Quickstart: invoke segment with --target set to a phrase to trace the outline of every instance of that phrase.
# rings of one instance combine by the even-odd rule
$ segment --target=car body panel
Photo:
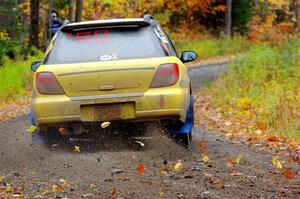
[[[60,84],[67,96],[83,96],[109,94],[135,92],[144,92],[149,88],[157,68],[160,64],[169,63],[169,58],[152,58],[150,59],[140,59],[126,60],[106,61],[70,64],[65,64],[45,65],[41,66],[37,72],[44,71],[50,71],[54,73]],[[178,62],[175,57],[174,62]]]
[[[185,121],[186,113],[190,95],[190,85],[186,67],[177,57],[164,57],[162,58],[139,59],[131,60],[109,61],[97,63],[72,64],[54,65],[42,65],[36,72],[53,72],[64,90],[66,94],[60,95],[43,95],[35,91],[32,103],[33,110],[37,124],[51,124],[75,121],[96,121],[94,120],[85,118],[81,111],[81,106],[89,105],[106,104],[109,108],[112,104],[123,103],[134,103],[134,118],[106,118],[112,120],[132,119],[136,120],[159,119],[166,117]],[[171,86],[156,88],[149,88],[157,68],[160,64],[177,63],[179,67],[180,74],[179,81],[175,84]],[[108,90],[99,90],[99,86],[109,84],[115,86],[116,89]],[[153,70],[142,70],[145,68],[151,68],[152,66]],[[116,68],[125,70],[114,71]],[[93,71],[90,75],[87,71]],[[61,76],[59,74],[71,74]],[[108,70],[103,74],[103,70]],[[75,89],[71,85],[76,85]],[[107,120],[103,117],[103,121]]]

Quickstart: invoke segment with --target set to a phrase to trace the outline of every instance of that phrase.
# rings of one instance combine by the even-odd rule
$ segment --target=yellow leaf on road
[[[243,155],[239,155],[236,160],[236,164],[240,164],[240,163],[242,156]]]
[[[32,133],[37,130],[37,126],[33,125],[32,125],[26,130],[30,133]]]
[[[202,156],[202,159],[204,163],[208,163],[210,159],[209,160],[208,156],[205,154],[200,155]]]
[[[6,183],[5,190],[7,192],[12,192],[13,190],[12,186],[8,183]]]
[[[281,171],[283,167],[282,166],[281,162],[279,161],[277,161],[277,165],[276,166],[279,171]]]
[[[80,152],[80,147],[76,145],[74,147],[74,151],[76,152]]]
[[[60,191],[62,189],[57,185],[52,185],[51,191],[54,193],[56,193]]]
[[[101,124],[101,128],[103,128],[103,129],[108,127],[108,125],[109,127],[111,123],[109,122],[104,122]]]
[[[179,162],[175,165],[174,170],[176,172],[180,172],[184,169],[184,165],[181,161],[180,159]]]
[[[95,189],[97,186],[93,183],[90,184],[90,189]]]
[[[272,163],[277,169],[277,170],[281,171],[283,167],[282,165],[286,162],[282,161],[282,163],[278,158],[278,156],[273,156],[272,159]]]
[[[272,163],[275,167],[277,165],[278,157],[277,156],[273,156],[272,159]]]

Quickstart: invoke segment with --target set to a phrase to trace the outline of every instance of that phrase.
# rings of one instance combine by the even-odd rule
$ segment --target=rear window
[[[160,44],[159,40],[151,27],[134,27],[128,28],[94,29],[90,30],[67,32],[60,32],[55,41],[52,49],[46,58],[44,64],[53,64],[74,63],[91,62],[117,60],[147,58],[162,57],[166,55]]]

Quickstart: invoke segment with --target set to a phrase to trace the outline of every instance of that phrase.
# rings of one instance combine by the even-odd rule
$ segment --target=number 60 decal
[[[100,41],[107,42],[108,40],[109,30],[105,29],[103,30],[97,30],[81,32],[72,33],[68,33],[68,37],[74,39],[75,39],[76,42],[95,42]]]

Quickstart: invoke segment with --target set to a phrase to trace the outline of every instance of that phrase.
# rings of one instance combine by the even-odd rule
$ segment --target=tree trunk
[[[38,49],[39,45],[39,40],[38,36],[39,30],[39,0],[30,0],[30,45],[36,46]]]
[[[295,9],[296,23],[296,27],[297,31],[300,31],[300,0],[295,0]]]
[[[81,0],[76,0],[76,13],[75,20],[76,22],[80,22],[81,21],[82,13],[83,5],[83,1]]]
[[[73,20],[73,0],[69,0],[69,12],[68,19],[71,23]]]
[[[226,8],[225,24],[225,32],[224,30],[225,35],[231,36],[229,35],[231,35],[232,25],[232,0],[226,0],[226,4],[227,10]]]

